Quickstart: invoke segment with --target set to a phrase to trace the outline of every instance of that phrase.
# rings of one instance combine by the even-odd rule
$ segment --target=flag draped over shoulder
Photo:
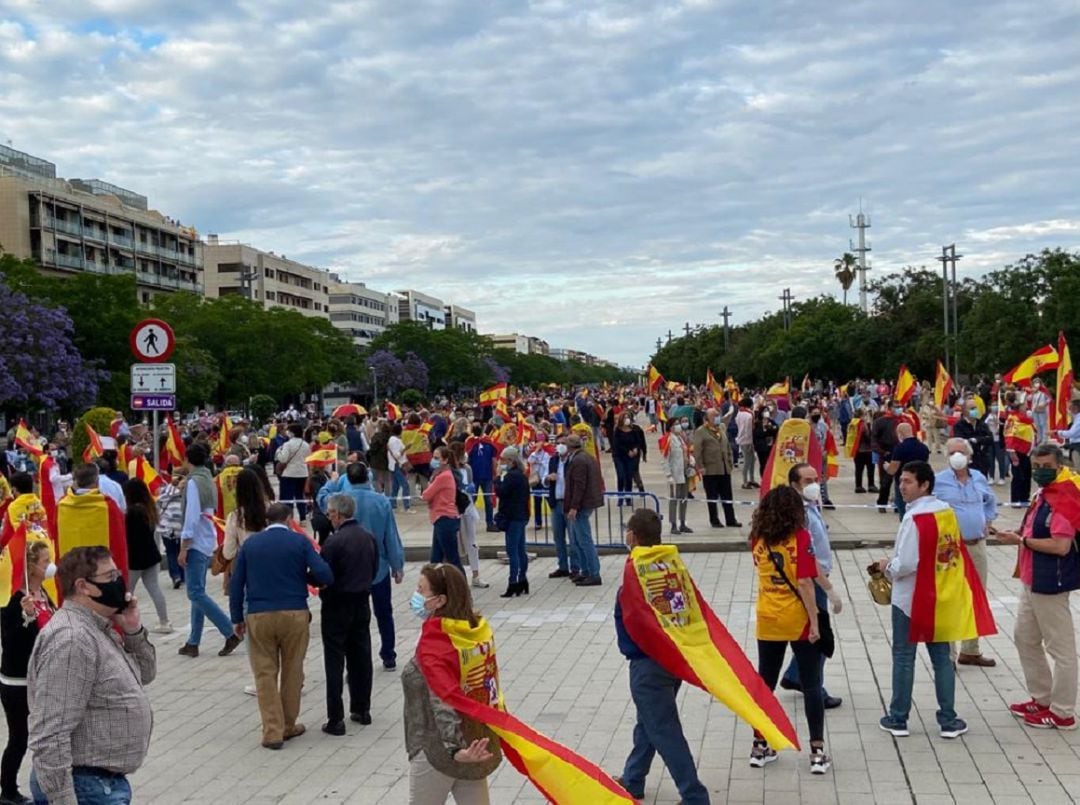
[[[916,382],[914,377],[908,369],[906,365],[901,365],[893,396],[895,402],[902,406],[906,406],[913,394],[916,388]]]
[[[1075,379],[1069,349],[1063,332],[1059,332],[1058,354],[1059,358],[1055,388],[1055,396],[1052,409],[1053,428],[1063,430],[1069,427],[1071,419],[1069,408]]]
[[[822,447],[813,433],[810,422],[803,419],[787,419],[781,426],[776,436],[772,450],[762,473],[760,493],[761,498],[773,487],[787,484],[788,472],[794,465],[806,462],[817,468],[822,467]]]
[[[14,440],[17,445],[25,450],[31,455],[39,459],[44,452],[39,442],[33,436],[26,424],[25,420],[20,419],[16,427]]]
[[[21,588],[24,584],[26,548],[29,541],[42,540],[49,543],[51,552],[56,553],[48,531],[47,512],[38,497],[32,494],[22,494],[15,498],[5,510],[0,528],[0,547],[5,555],[0,566],[0,606],[6,605],[13,594]],[[56,595],[53,588],[49,594]]]
[[[674,545],[661,545],[634,548],[625,565],[619,598],[624,626],[632,640],[652,659],[673,675],[708,692],[763,735],[775,749],[799,748],[797,734],[784,710],[742,649],[701,596]]]
[[[73,548],[88,546],[103,546],[109,549],[116,565],[128,580],[128,564],[125,522],[124,515],[114,501],[95,489],[81,494],[70,492],[62,498],[57,507],[58,530],[57,537],[57,553],[61,558]]]
[[[493,405],[499,400],[505,400],[508,396],[508,384],[504,382],[498,383],[482,391],[479,396],[479,402],[481,406],[486,406]]]
[[[432,617],[424,623],[416,650],[416,662],[433,693],[462,716],[486,726],[497,736],[504,755],[549,801],[566,805],[611,805],[634,802],[633,798],[600,768],[583,757],[535,730],[506,711],[500,684],[493,634],[487,622],[481,619],[475,628],[466,621]]]
[[[1059,364],[1059,356],[1057,351],[1052,345],[1047,344],[1030,355],[1009,371],[1003,375],[1003,383],[1008,384],[1015,384],[1021,387],[1027,387],[1034,376],[1043,371],[1057,368]]]
[[[214,483],[217,490],[217,507],[214,515],[224,521],[233,510],[237,509],[237,499],[236,492],[237,478],[244,468],[240,466],[225,466],[214,479]],[[336,450],[332,450],[334,454],[336,461]]]
[[[1006,449],[1026,455],[1030,453],[1034,444],[1036,436],[1033,420],[1030,416],[1014,411],[1010,411],[1006,419],[1004,430],[1004,441]]]
[[[1080,475],[1066,467],[1062,467],[1054,481],[1043,488],[1043,496],[1055,514],[1065,517],[1076,530],[1080,533]]]
[[[975,567],[961,537],[959,523],[952,508],[912,515],[918,533],[919,559],[913,594],[909,642],[954,642],[995,634],[997,630],[985,592]]]
[[[945,406],[953,385],[953,380],[939,359],[937,362],[934,391],[934,405],[940,409]]]

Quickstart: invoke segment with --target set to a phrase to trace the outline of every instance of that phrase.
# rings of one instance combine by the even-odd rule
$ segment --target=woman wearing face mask
[[[26,572],[23,586],[0,611],[0,697],[7,722],[8,742],[0,762],[0,801],[7,803],[28,803],[32,801],[19,791],[17,783],[18,772],[27,748],[28,732],[27,669],[33,646],[38,634],[55,611],[55,605],[41,585],[55,575],[56,567],[50,560],[50,549],[47,541],[28,542],[26,549]]]
[[[686,524],[688,485],[688,478],[691,473],[689,443],[681,422],[675,422],[662,446],[663,466],[669,487],[669,518],[672,536],[682,533],[694,533]]]
[[[159,584],[160,566],[162,557],[154,538],[154,531],[158,522],[158,512],[146,483],[136,477],[125,482],[123,489],[127,508],[125,518],[128,559],[132,593],[141,579],[154,604],[159,622],[151,631],[161,634],[171,634],[175,629],[169,624],[166,602]]]
[[[528,560],[525,544],[525,534],[529,516],[529,487],[525,475],[525,466],[516,447],[507,447],[500,453],[499,475],[494,481],[494,491],[498,501],[497,519],[505,525],[505,544],[509,562],[509,582],[506,592],[500,596],[506,598],[530,593],[527,577]]]
[[[429,519],[433,527],[433,539],[431,556],[433,562],[449,562],[464,572],[458,549],[458,535],[460,527],[460,516],[456,504],[457,481],[451,467],[448,447],[442,446],[434,450],[429,466],[432,474],[429,484],[423,491],[421,496],[428,505]]]
[[[753,448],[757,456],[759,465],[763,470],[767,463],[778,431],[778,427],[771,414],[771,409],[767,407],[759,407],[754,414],[752,435],[753,443]]]
[[[632,421],[629,413],[624,412],[619,415],[618,420],[611,439],[611,450],[617,477],[617,488],[619,492],[632,492],[634,476],[638,471],[642,450],[643,437],[631,427]],[[629,497],[625,498],[620,496],[619,505],[631,505],[632,501]]]
[[[490,801],[486,779],[499,765],[501,758],[498,739],[488,728],[460,714],[432,691],[414,656],[401,672],[404,694],[404,733],[409,762],[409,805],[444,805],[450,795],[461,805],[487,805]],[[475,630],[483,624],[482,618],[474,609],[465,577],[454,566],[443,563],[423,567],[410,603],[413,613],[425,621],[431,618],[450,619]],[[425,641],[435,638],[425,627],[416,646],[418,655],[425,647]]]

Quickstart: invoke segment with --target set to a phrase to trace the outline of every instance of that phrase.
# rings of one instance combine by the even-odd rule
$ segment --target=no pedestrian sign
[[[172,354],[175,344],[174,334],[170,326],[162,320],[154,319],[147,319],[138,323],[130,334],[129,343],[133,354],[139,361],[147,363],[158,363],[166,361]]]

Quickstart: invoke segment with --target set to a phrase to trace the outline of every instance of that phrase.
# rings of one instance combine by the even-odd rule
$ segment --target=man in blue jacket
[[[316,499],[317,506],[325,512],[330,495],[338,493],[350,494],[356,503],[355,518],[358,524],[373,535],[378,546],[379,564],[378,571],[371,586],[371,603],[380,634],[380,656],[385,670],[396,669],[395,630],[392,605],[391,576],[397,585],[403,581],[404,552],[391,505],[386,497],[374,491],[370,483],[369,469],[362,461],[348,464],[345,474],[323,486]]]
[[[309,641],[310,614],[307,604],[309,574],[320,587],[333,583],[332,570],[316,551],[311,540],[287,527],[292,507],[275,502],[267,510],[267,529],[246,539],[237,556],[230,583],[230,604],[231,618],[238,636],[249,636],[249,660],[255,680],[263,730],[262,747],[279,750],[285,741],[303,734],[306,730],[303,724],[297,723],[303,682],[303,664]]]

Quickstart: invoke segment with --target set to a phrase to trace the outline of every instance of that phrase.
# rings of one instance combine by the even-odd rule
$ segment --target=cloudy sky
[[[848,248],[848,215],[862,206],[871,216],[872,276],[911,264],[933,265],[943,243],[958,242],[961,274],[983,273],[1045,246],[1080,247],[1080,7],[1072,0],[878,3],[568,0],[366,0],[298,3],[291,0],[0,0],[0,140],[55,162],[63,176],[100,177],[146,194],[165,213],[210,232],[330,268],[384,290],[414,287],[477,310],[481,331],[522,332],[632,365],[645,362],[659,333],[717,320],[719,309],[729,304],[737,324],[776,307],[782,287],[801,297],[840,290],[832,277],[832,259]]]

